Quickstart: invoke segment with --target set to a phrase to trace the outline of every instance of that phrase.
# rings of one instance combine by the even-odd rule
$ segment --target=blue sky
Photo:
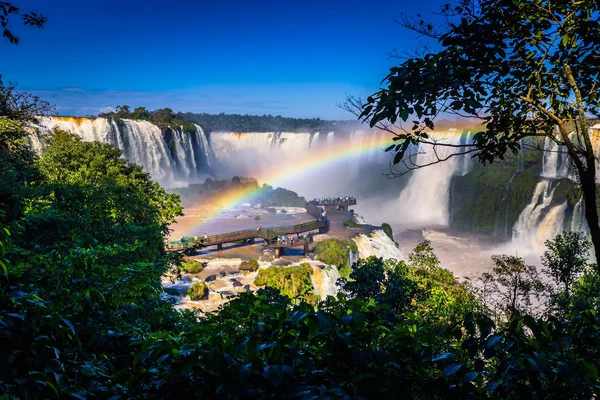
[[[0,41],[0,71],[4,80],[17,81],[21,89],[35,93],[56,105],[60,115],[92,115],[118,104],[154,108],[167,107],[180,111],[219,113],[226,112],[345,119],[353,117],[336,106],[349,93],[363,96],[374,92],[390,66],[399,61],[387,58],[387,54],[395,49],[401,52],[417,47],[416,35],[401,28],[392,20],[401,13],[414,14],[438,10],[442,0],[401,1],[318,1],[272,0],[168,1],[13,0],[24,11],[38,11],[49,18],[45,29],[24,28],[18,20],[12,22],[13,31],[22,38],[19,46],[10,45],[6,40]]]

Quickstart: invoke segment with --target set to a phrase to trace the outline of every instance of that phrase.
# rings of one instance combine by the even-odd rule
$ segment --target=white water
[[[361,234],[353,239],[358,248],[358,258],[361,259],[373,256],[380,257],[386,259],[392,259],[403,260],[404,256],[394,242],[387,236],[383,230],[375,230],[368,234]]]
[[[531,201],[525,208],[520,215],[513,229],[513,244],[524,251],[535,251],[539,252],[543,250],[544,242],[551,239],[557,234],[561,232],[564,228],[565,211],[567,206],[566,202],[559,205],[551,206],[553,198],[554,190],[551,186],[552,181],[548,180],[543,180],[536,185]]]
[[[212,156],[208,139],[200,126],[196,125],[196,130],[192,133],[184,133],[182,127],[172,127],[172,138],[167,142],[160,129],[155,125],[147,121],[131,120],[125,119],[120,123],[103,118],[42,117],[35,131],[30,136],[33,148],[37,151],[41,151],[42,141],[40,136],[58,128],[75,134],[85,141],[99,141],[112,144],[122,150],[124,157],[130,161],[141,165],[156,180],[163,185],[168,187],[177,186],[197,180],[206,173],[206,169],[212,164]]]
[[[338,292],[337,282],[340,277],[338,269],[332,265],[313,266],[313,273],[311,276],[315,293],[320,296],[323,301],[329,296],[336,296]]]
[[[416,153],[416,157],[412,160],[415,165],[422,166],[429,165],[429,166],[412,171],[407,185],[400,194],[398,206],[402,214],[402,224],[411,227],[448,226],[449,218],[449,193],[452,176],[467,174],[472,162],[469,156],[456,156],[439,163],[435,163],[440,159],[444,159],[460,150],[454,147],[443,146],[444,144],[455,145],[461,144],[461,138],[454,130],[446,133],[435,133],[440,144],[435,146],[424,144],[420,144]]]

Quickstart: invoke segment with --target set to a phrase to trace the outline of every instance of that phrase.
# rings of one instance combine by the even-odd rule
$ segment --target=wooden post
[[[283,248],[279,247],[276,247],[275,250],[275,258],[277,258],[281,257],[281,256],[283,252]]]
[[[250,240],[250,244],[254,244],[255,242],[255,238],[251,238]]]
[[[305,256],[308,255],[308,243],[309,242],[305,241],[304,246],[304,254]]]
[[[218,251],[222,251],[222,243],[218,243],[217,245],[217,249]]]

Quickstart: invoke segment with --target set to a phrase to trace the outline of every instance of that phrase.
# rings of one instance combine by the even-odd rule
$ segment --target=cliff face
[[[547,151],[525,150],[485,166],[467,156],[453,157],[442,163],[415,170],[398,180],[388,180],[383,176],[390,169],[390,154],[383,151],[391,139],[385,132],[366,130],[339,133],[335,132],[212,132],[209,136],[199,124],[161,128],[147,121],[98,118],[44,117],[30,137],[34,149],[41,150],[42,134],[58,128],[72,132],[87,141],[95,140],[110,143],[123,150],[125,158],[140,165],[165,187],[183,186],[204,181],[208,177],[229,179],[233,176],[251,176],[258,179],[259,183],[285,187],[307,197],[349,195],[358,196],[360,212],[375,223],[387,221],[396,225],[416,228],[445,227],[462,231],[487,234],[514,240],[544,240],[559,231],[582,226],[583,209],[573,183],[576,179],[569,170],[569,160],[564,151],[551,141],[527,143]],[[472,140],[471,131],[449,128],[430,134],[437,141],[454,145],[464,144]],[[427,144],[411,149],[415,164],[426,165],[446,156],[447,148],[438,148],[436,153]],[[541,225],[545,232],[534,230]],[[368,202],[370,209],[360,207]]]

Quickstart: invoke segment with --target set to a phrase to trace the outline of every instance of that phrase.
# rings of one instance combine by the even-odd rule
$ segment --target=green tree
[[[28,12],[24,13],[12,3],[4,1],[0,1],[0,22],[3,32],[3,37],[10,41],[10,43],[17,45],[20,41],[20,39],[14,35],[8,27],[12,17],[20,17],[26,26],[43,27],[47,21],[47,18],[34,12]]]
[[[422,268],[428,268],[433,269],[439,267],[440,262],[431,245],[430,241],[426,240],[417,245],[412,251],[409,255],[408,259],[410,264],[415,267]]]
[[[491,272],[484,273],[481,278],[485,287],[485,290],[490,292],[491,296],[484,295],[484,299],[489,301],[488,306],[491,305],[498,308],[510,317],[516,313],[522,313],[528,311],[533,304],[532,299],[539,300],[544,293],[546,289],[539,276],[534,265],[526,265],[523,259],[517,256],[503,255],[494,255],[492,258],[494,265]]]
[[[28,229],[26,240],[41,245],[74,238],[89,244],[94,242],[128,244],[146,243],[146,251],[163,251],[163,238],[169,231],[169,226],[182,211],[177,194],[169,194],[162,188],[138,165],[130,163],[123,158],[120,150],[108,144],[97,142],[83,142],[75,135],[61,131],[56,131],[46,138],[44,150],[40,159],[37,163],[41,176],[34,186],[35,195],[30,201],[27,212],[27,223],[37,229]]]
[[[543,271],[552,277],[558,285],[563,285],[565,296],[569,297],[572,284],[584,271],[588,264],[588,259],[590,243],[583,232],[574,232],[565,232],[557,235],[553,240],[549,240],[545,242],[547,249],[542,256],[542,264],[547,268]]]
[[[133,111],[130,116],[133,119],[145,120],[149,120],[151,119],[151,115],[149,111],[144,107],[138,107],[133,110]]]
[[[387,149],[395,152],[395,163],[403,162],[411,170],[447,160],[451,157],[468,154],[485,163],[501,158],[509,151],[515,153],[522,147],[523,139],[529,137],[545,138],[565,147],[579,179],[583,194],[586,218],[596,254],[600,254],[600,230],[596,200],[596,157],[589,118],[599,116],[600,92],[598,88],[600,76],[600,9],[596,1],[463,0],[442,8],[443,22],[437,23],[418,18],[401,20],[401,24],[433,39],[434,46],[392,68],[385,79],[386,87],[369,97],[364,105],[359,99],[349,99],[346,105],[371,125],[393,132],[397,143]],[[430,134],[435,128],[435,117],[449,114],[471,118],[482,123],[471,143],[453,144],[438,141]],[[415,146],[421,143],[430,145],[438,156],[432,163],[421,164],[414,158]],[[443,146],[450,147],[446,152],[438,151]],[[404,173],[395,169],[391,175]],[[394,126],[407,122],[407,127]]]

